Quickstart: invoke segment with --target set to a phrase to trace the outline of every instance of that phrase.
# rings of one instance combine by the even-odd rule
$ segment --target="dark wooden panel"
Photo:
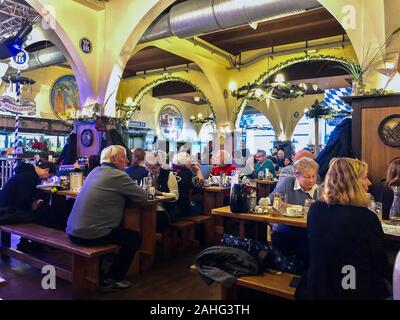
[[[373,184],[377,184],[386,177],[387,172],[390,161],[396,157],[400,157],[400,148],[389,147],[382,142],[378,134],[378,129],[379,125],[383,119],[390,115],[400,113],[400,100],[397,106],[393,107],[375,108],[363,108],[361,115],[362,120],[361,141],[362,139],[361,148],[361,159],[369,164],[369,176]]]
[[[345,34],[345,32],[336,19],[325,9],[321,8],[291,16],[264,22],[259,24],[256,30],[248,26],[240,27],[202,36],[201,38],[224,50],[233,54],[237,54],[243,51],[252,50],[298,42]]]
[[[147,70],[160,69],[173,66],[191,63],[192,61],[188,60],[176,55],[158,48],[156,47],[148,47],[141,50],[133,56],[131,57],[126,66],[124,76],[128,76],[138,72]]]

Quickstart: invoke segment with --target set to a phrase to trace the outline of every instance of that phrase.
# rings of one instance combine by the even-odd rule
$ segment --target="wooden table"
[[[245,227],[247,222],[254,222],[261,223],[262,226],[258,233],[261,232],[266,234],[266,230],[265,225],[271,223],[283,224],[298,227],[307,228],[307,221],[303,216],[296,218],[284,216],[280,216],[273,214],[239,213],[232,213],[229,206],[218,208],[212,210],[212,214],[215,218],[215,231],[218,237],[222,237],[224,231],[223,218],[227,218],[232,219],[239,221],[240,225],[240,236],[244,237],[246,233]],[[398,236],[389,234],[385,234],[385,238],[393,240],[400,241],[400,235]],[[263,241],[263,234],[259,234],[259,239]],[[381,221],[382,223],[386,223],[388,221]]]
[[[144,271],[150,268],[154,261],[156,253],[156,205],[163,202],[173,201],[175,199],[171,197],[158,197],[157,199],[144,202],[134,203],[128,203],[125,208],[123,226],[129,229],[134,230],[140,233],[142,238],[142,242],[140,250],[136,255],[128,274],[136,274]],[[52,194],[52,199],[55,201],[65,201],[65,197],[76,198],[79,193],[73,191],[67,190],[65,191],[58,191]],[[39,188],[45,192],[51,193],[50,188]]]
[[[257,201],[261,198],[268,197],[271,192],[273,191],[277,184],[277,181],[272,181],[262,180],[256,179],[257,200]]]
[[[214,187],[210,186],[212,187],[204,187],[203,189],[204,193],[204,215],[211,215],[211,211],[216,208],[223,207],[224,205],[224,193],[228,190],[230,190],[230,187]]]

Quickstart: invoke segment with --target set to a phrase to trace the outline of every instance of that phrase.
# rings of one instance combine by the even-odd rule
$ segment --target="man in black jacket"
[[[38,189],[35,187],[40,184],[41,180],[46,180],[55,174],[55,165],[51,163],[43,161],[39,166],[33,166],[32,164],[22,163],[14,169],[15,175],[8,180],[0,192],[0,207],[14,207],[24,211],[35,211],[40,205],[41,201],[37,198],[39,194]]]
[[[7,214],[7,217],[0,217],[0,222],[15,223],[34,222],[48,226],[53,228],[53,224],[49,208],[40,197],[40,192],[37,188],[41,181],[49,179],[55,172],[55,164],[43,161],[39,166],[33,166],[32,164],[22,163],[14,169],[14,175],[6,183],[0,193],[0,207],[3,214]],[[28,244],[27,240],[22,240],[19,245],[20,249]],[[14,212],[14,214],[8,215],[7,212]]]

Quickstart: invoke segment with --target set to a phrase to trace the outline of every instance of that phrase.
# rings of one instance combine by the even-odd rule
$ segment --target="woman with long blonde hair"
[[[322,199],[311,206],[308,215],[307,228],[310,253],[310,263],[308,271],[304,274],[300,283],[296,290],[296,298],[301,299],[381,299],[385,298],[384,272],[387,262],[387,256],[383,246],[384,235],[381,224],[377,216],[368,209],[370,201],[367,191],[370,183],[367,176],[368,168],[366,163],[355,159],[345,158],[333,158],[324,183]]]

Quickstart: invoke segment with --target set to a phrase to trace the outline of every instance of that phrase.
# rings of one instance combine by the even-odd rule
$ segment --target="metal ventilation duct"
[[[39,50],[30,54],[29,67],[23,71],[25,72],[30,71],[41,68],[59,64],[66,62],[66,59],[64,55],[56,46],[40,50]],[[8,74],[13,74],[17,72],[14,69],[12,72],[8,72]]]
[[[176,36],[180,38],[188,38],[244,25],[256,23],[284,16],[292,15],[322,6],[315,0],[218,0],[190,0],[172,7],[169,13],[158,18],[148,29],[139,41],[141,43],[162,39],[167,37]]]

